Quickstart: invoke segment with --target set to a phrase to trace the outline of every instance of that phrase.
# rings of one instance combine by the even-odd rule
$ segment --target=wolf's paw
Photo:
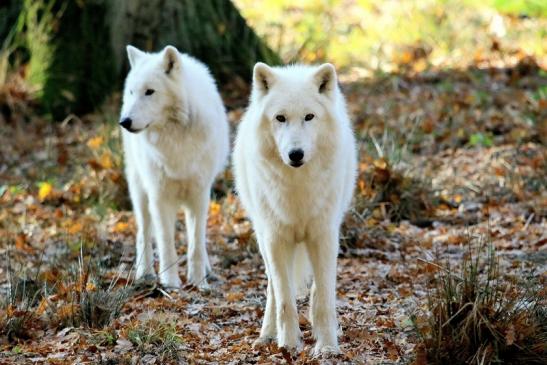
[[[189,266],[188,271],[187,277],[188,283],[193,285],[199,288],[203,286],[207,286],[206,273],[205,267],[197,267],[199,268]]]
[[[211,286],[206,279],[203,279],[197,286],[198,290],[203,294],[209,294],[212,292],[212,288]]]
[[[279,348],[285,356],[288,355],[294,360],[295,359],[300,355],[303,349],[303,345],[301,341],[295,346],[279,346]]]
[[[303,349],[303,343],[302,341],[298,336],[295,340],[291,341],[282,341],[278,340],[278,347],[281,348],[285,349],[287,351],[292,355],[298,355]]]
[[[338,355],[341,353],[339,347],[336,345],[324,345],[316,344],[312,352],[312,356],[315,357],[329,357]]]
[[[140,279],[144,279],[148,277],[154,277],[155,275],[153,265],[148,266],[141,264],[142,265],[137,265],[135,273],[135,277],[138,281]]]
[[[210,270],[207,270],[207,273],[206,278],[208,282],[220,282],[221,280],[221,278],[214,272]]]
[[[170,274],[172,275],[162,275],[164,274],[160,275],[160,282],[163,287],[168,290],[179,290],[181,287],[181,281],[178,275]]]
[[[275,341],[275,337],[273,336],[260,336],[254,341],[252,345],[253,349],[266,345],[267,345]]]
[[[156,283],[157,279],[155,274],[148,274],[144,275],[135,275],[135,282],[141,283],[148,284]]]

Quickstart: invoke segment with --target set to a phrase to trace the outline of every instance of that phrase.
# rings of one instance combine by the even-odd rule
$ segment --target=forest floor
[[[449,263],[456,271],[470,248],[483,238],[494,246],[500,267],[500,277],[517,281],[530,277],[544,284],[547,272],[547,72],[532,58],[509,50],[487,59],[476,59],[472,67],[457,69],[412,70],[365,79],[352,70],[340,75],[360,146],[360,172],[353,208],[344,222],[337,277],[337,310],[343,334],[339,339],[343,355],[322,361],[339,363],[422,363],[422,331],[430,315],[429,298],[433,277]],[[309,357],[313,342],[307,317],[307,300],[299,301],[300,321],[305,343],[304,351],[293,359],[274,345],[253,349],[251,345],[258,335],[264,308],[266,279],[262,259],[257,251],[251,227],[234,194],[229,168],[214,187],[208,226],[208,245],[213,271],[208,291],[187,287],[177,293],[166,293],[154,283],[133,282],[135,223],[128,200],[122,169],[116,99],[100,113],[82,117],[71,116],[62,123],[51,123],[38,116],[16,74],[1,98],[6,106],[0,126],[0,322],[0,363],[97,363],[108,364],[320,362]],[[233,130],[244,109],[247,88],[238,86],[224,93]],[[176,229],[180,276],[185,281],[185,232],[181,215]],[[515,332],[504,333],[510,343]]]

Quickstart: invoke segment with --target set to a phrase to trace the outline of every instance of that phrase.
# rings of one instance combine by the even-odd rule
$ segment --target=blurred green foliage
[[[488,0],[484,1],[462,0],[386,0],[382,1],[364,0],[349,1],[339,0],[266,0],[258,2],[250,0],[235,0],[243,14],[250,23],[286,61],[322,62],[327,61],[334,62],[338,66],[360,66],[380,73],[395,71],[406,65],[416,66],[416,71],[422,71],[432,66],[464,66],[491,50],[493,40],[498,39],[503,46],[517,47],[526,53],[538,56],[547,55],[547,19],[546,15],[547,2],[535,0]],[[527,17],[526,21],[512,21],[516,16]]]
[[[499,11],[503,13],[515,15],[525,16],[536,16],[547,17],[547,2],[543,0],[488,0],[484,2],[493,7]]]

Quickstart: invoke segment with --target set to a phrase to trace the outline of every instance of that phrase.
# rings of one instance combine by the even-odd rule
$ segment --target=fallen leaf
[[[109,169],[113,167],[113,165],[110,153],[106,152],[102,155],[101,156],[100,161],[100,165],[105,169]]]
[[[38,195],[39,199],[39,200],[43,202],[51,194],[53,190],[53,186],[49,183],[48,182],[44,182],[40,184]]]
[[[129,229],[129,224],[125,222],[118,222],[114,227],[114,232],[119,233],[124,233],[128,231]]]
[[[102,136],[98,136],[96,137],[90,138],[87,143],[87,146],[92,149],[95,150],[97,149],[103,144],[104,140]]]
[[[83,227],[83,225],[79,222],[75,222],[69,226],[67,230],[69,234],[76,234],[82,231]]]
[[[230,302],[235,302],[239,301],[244,298],[244,294],[240,292],[231,292],[226,294],[226,299]]]

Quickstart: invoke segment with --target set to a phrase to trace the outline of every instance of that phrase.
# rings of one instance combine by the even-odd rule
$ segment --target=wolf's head
[[[280,68],[273,68],[263,63],[257,63],[254,68],[253,77],[253,90],[251,102],[261,110],[261,122],[260,127],[262,131],[271,135],[281,159],[286,165],[297,168],[312,160],[316,152],[319,138],[328,138],[327,134],[335,120],[332,112],[338,90],[336,73],[334,68],[330,63],[312,67],[298,65]]]
[[[146,53],[128,44],[127,49],[128,58],[131,68],[125,83],[122,108],[120,120],[120,125],[130,132],[137,133],[153,125],[157,126],[168,121],[170,117],[176,117],[180,103],[177,99],[180,88],[180,78],[181,58],[177,49],[171,46],[165,47],[161,52],[152,54]]]

